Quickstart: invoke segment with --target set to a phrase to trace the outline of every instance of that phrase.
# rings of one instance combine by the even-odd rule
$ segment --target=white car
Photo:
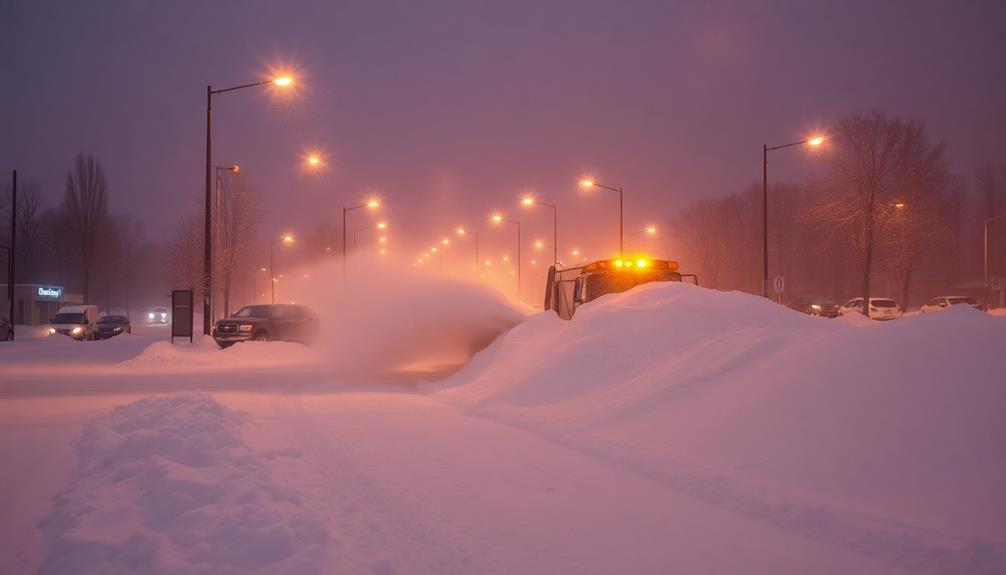
[[[928,313],[942,310],[954,305],[966,305],[979,310],[983,309],[983,307],[976,298],[967,296],[941,296],[932,299],[920,308],[922,313]]]
[[[148,323],[153,324],[165,324],[169,323],[168,316],[169,318],[168,308],[164,307],[155,307],[147,314]]]
[[[900,318],[902,314],[897,304],[893,299],[887,298],[870,298],[869,317],[876,320],[888,320]],[[862,314],[864,298],[860,297],[849,300],[839,308],[839,315],[850,315],[855,313]]]

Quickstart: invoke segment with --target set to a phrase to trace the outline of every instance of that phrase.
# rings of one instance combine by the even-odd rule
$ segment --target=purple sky
[[[263,195],[272,230],[307,227],[377,188],[399,233],[430,239],[460,223],[488,228],[484,218],[492,207],[517,211],[516,197],[524,187],[559,205],[564,248],[607,230],[573,229],[574,218],[613,229],[614,195],[588,198],[574,188],[578,175],[590,170],[602,181],[626,186],[626,227],[665,221],[690,200],[735,192],[760,178],[760,145],[790,142],[844,114],[880,109],[925,120],[933,136],[946,141],[954,170],[969,180],[980,163],[1003,160],[1006,125],[1006,2],[932,2],[710,2],[461,1],[451,2],[14,2],[0,7],[0,70],[0,169],[19,168],[24,177],[39,181],[49,202],[56,202],[75,152],[94,152],[106,167],[115,210],[141,215],[151,236],[164,237],[202,195],[205,84],[223,87],[258,80],[275,64],[300,68],[302,89],[294,102],[275,102],[265,90],[247,90],[216,98],[214,159],[239,163]],[[799,178],[813,169],[813,160],[789,151],[773,155],[770,175],[776,180]],[[322,178],[303,174],[299,162],[306,147],[326,149],[331,167]],[[548,217],[525,214],[528,238],[549,233]]]

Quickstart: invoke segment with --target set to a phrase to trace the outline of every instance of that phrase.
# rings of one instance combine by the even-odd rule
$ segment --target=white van
[[[94,305],[74,305],[61,307],[51,321],[50,334],[63,334],[82,341],[96,339],[97,329],[97,323],[99,315],[98,307]]]

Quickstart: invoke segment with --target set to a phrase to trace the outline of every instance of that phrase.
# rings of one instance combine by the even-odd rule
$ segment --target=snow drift
[[[88,424],[75,444],[80,466],[56,500],[53,510],[41,525],[49,537],[50,552],[40,572],[47,574],[122,573],[246,573],[264,569],[271,573],[322,573],[322,551],[328,535],[323,519],[314,515],[296,491],[273,478],[270,462],[277,454],[258,453],[245,440],[241,429],[248,424],[247,416],[224,407],[206,394],[187,393],[138,401],[115,409],[111,414]]]
[[[747,294],[718,292],[681,284],[654,284],[602,298],[581,308],[571,323],[547,313],[537,314],[510,331],[444,383],[438,397],[477,414],[503,420],[640,473],[708,502],[816,539],[854,549],[914,571],[1006,573],[1006,462],[1001,453],[1006,431],[1006,356],[1002,352],[1006,321],[965,308],[885,323],[859,324],[808,317]]]

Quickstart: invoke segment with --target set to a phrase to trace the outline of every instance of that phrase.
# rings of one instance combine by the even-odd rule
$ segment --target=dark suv
[[[214,340],[223,349],[237,342],[252,340],[259,341],[291,341],[309,344],[317,337],[319,322],[317,318],[306,306],[293,304],[263,304],[244,306],[229,317],[216,322],[213,331]]]

